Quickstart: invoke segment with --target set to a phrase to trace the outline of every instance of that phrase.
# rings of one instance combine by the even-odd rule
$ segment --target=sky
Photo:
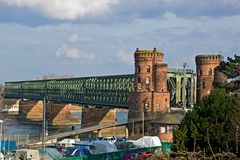
[[[0,0],[0,84],[7,81],[30,80],[41,79],[45,74],[68,75],[73,75],[76,77],[114,75],[134,73],[134,60],[133,55],[136,49],[147,49],[151,50],[155,48],[164,52],[164,62],[168,64],[169,68],[182,68],[183,63],[186,61],[190,69],[195,69],[195,56],[199,54],[221,54],[226,58],[240,53],[240,0],[125,0],[18,0]]]

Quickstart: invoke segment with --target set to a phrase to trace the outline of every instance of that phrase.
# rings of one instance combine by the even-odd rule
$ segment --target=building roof
[[[175,113],[167,113],[162,116],[161,117],[156,119],[150,122],[153,123],[162,124],[175,125],[179,125],[184,117],[186,115],[182,112],[179,112]]]
[[[18,99],[3,99],[2,104],[3,105],[9,105],[10,106],[16,104],[18,101]]]

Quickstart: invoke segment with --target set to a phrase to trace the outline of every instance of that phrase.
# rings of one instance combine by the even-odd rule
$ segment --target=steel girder
[[[5,82],[5,98],[30,99],[37,100],[41,100],[45,98],[50,101],[61,102],[76,103],[83,104],[107,106],[116,106],[125,108],[128,107],[128,93],[133,92],[134,86],[133,88],[134,75],[119,75],[115,76],[90,77],[63,79],[44,80],[36,81]]]
[[[128,97],[129,93],[134,91],[134,74],[129,74],[127,75],[104,76],[94,77],[84,77],[78,78],[58,79],[42,80],[30,81],[5,82],[5,98],[24,99],[41,100],[45,98],[50,101],[59,102],[76,103],[81,104],[103,106],[112,106],[122,108],[128,108]],[[171,94],[171,105],[175,104],[182,101],[181,98],[181,80],[183,76],[181,70],[169,70],[168,75],[168,89]],[[191,72],[187,72],[186,76],[188,79],[186,87],[191,88],[191,100],[195,102],[195,86],[196,76]],[[194,83],[194,85],[191,84]]]

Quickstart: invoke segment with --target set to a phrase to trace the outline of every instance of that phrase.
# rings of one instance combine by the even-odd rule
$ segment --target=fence
[[[1,141],[2,139],[1,146],[1,151],[2,149],[3,153],[5,153],[9,151],[18,149],[27,148],[30,142],[34,141],[35,140],[40,138],[35,136],[31,136],[28,134],[16,134],[14,135],[10,134],[8,135],[3,135]]]
[[[128,155],[126,154],[131,154],[131,156],[137,156],[138,153],[145,152],[149,152],[153,151],[158,148],[160,147],[149,147],[147,148],[142,148],[126,150],[122,150],[120,151],[107,153],[99,154],[86,155],[71,157],[63,158],[60,160],[120,160],[124,159],[124,156]]]

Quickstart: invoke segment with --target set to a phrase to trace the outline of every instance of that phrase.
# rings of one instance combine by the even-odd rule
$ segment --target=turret
[[[163,59],[163,54],[162,52],[155,49],[155,48],[152,50],[139,50],[138,47],[134,54],[135,62],[135,80],[134,84],[135,90],[136,91],[140,92],[152,90],[154,86],[153,83],[153,66],[157,63],[162,63]]]
[[[162,64],[155,64],[154,67],[154,92],[168,92],[167,87],[167,79],[168,65],[164,63],[160,63]]]
[[[197,55],[195,58],[196,63],[197,81],[197,103],[199,103],[202,98],[210,93],[213,88],[213,82],[217,71],[216,69],[218,65],[219,67],[220,62],[224,60],[224,57],[221,55]]]
[[[134,54],[135,62],[135,75],[134,88],[135,88],[134,92],[130,93],[129,98],[129,111],[130,115],[138,115],[133,117],[141,117],[141,112],[149,112],[148,116],[152,117],[157,114],[167,112],[169,108],[170,95],[167,89],[167,76],[168,68],[167,64],[163,64],[163,53],[155,48],[152,50],[141,50],[137,49]]]

